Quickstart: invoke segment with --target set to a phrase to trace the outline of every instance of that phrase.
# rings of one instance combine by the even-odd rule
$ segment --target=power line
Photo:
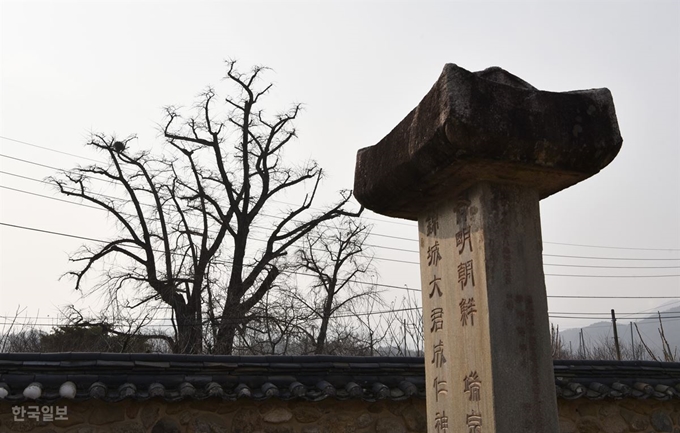
[[[17,225],[12,224],[3,222],[0,222],[0,225],[26,230],[44,233],[60,236],[92,241],[102,243],[107,243],[105,241],[98,239],[75,235],[58,232],[47,230]]]
[[[74,202],[69,200],[61,199],[37,193],[35,193],[23,190],[9,187],[0,184],[0,188],[17,192],[21,193],[35,196],[43,198],[62,202],[98,210],[106,210],[100,207],[88,205],[87,204]]]
[[[680,296],[594,296],[567,295],[547,295],[548,298],[588,299],[680,299]],[[2,222],[0,222],[1,225],[24,230],[33,231],[61,236],[92,241],[100,243],[107,243],[107,241],[93,238],[52,231],[48,230],[34,228]],[[421,290],[417,288],[413,288],[406,286],[389,285],[387,284],[363,282],[355,280],[354,282],[359,284],[368,285],[379,287],[391,288],[401,290],[421,292]],[[295,272],[290,273],[305,276],[315,276],[312,274],[307,274]]]
[[[553,244],[573,246],[599,248],[632,250],[653,251],[680,251],[680,249],[668,248],[643,248],[623,247],[601,246],[543,241],[546,244]],[[661,261],[676,260],[680,261],[680,258],[661,259],[655,258],[617,258],[567,255],[544,254],[544,256],[572,258],[579,258],[605,260],[652,260]],[[62,169],[55,167],[30,161],[24,159],[13,157],[8,155],[0,154],[0,156],[29,164],[52,169],[58,171],[62,171]],[[381,237],[412,242],[418,242],[417,239],[402,237],[371,232],[371,236]],[[413,253],[420,253],[416,250],[404,249],[392,247],[388,247],[371,244],[367,244],[367,246]],[[1,173],[50,184],[48,182],[24,176],[6,172]],[[95,177],[83,175],[83,177],[97,181],[109,183],[109,181]],[[417,264],[417,262],[409,261],[397,261],[402,263]],[[22,143],[21,141],[0,136],[0,138],[3,138]],[[291,204],[282,201],[272,200],[274,202],[286,204]],[[65,153],[52,149],[47,149],[60,153]],[[263,214],[263,216],[273,217],[275,216]],[[36,147],[43,148],[42,146],[33,145]],[[74,157],[78,155],[68,154]],[[103,164],[103,162],[95,160],[95,162],[99,162]],[[364,217],[367,220],[372,218]],[[116,199],[123,200],[121,197]],[[409,225],[404,223],[401,224]]]
[[[543,253],[543,256],[552,257],[575,258],[585,259],[604,260],[623,260],[628,261],[632,260],[635,261],[680,261],[680,258],[631,258],[609,257],[602,257],[584,256],[564,255],[560,255]]]
[[[680,296],[605,296],[583,295],[548,295],[547,298],[573,299],[680,299]]]
[[[554,312],[554,311],[549,313],[552,314],[575,315],[594,316],[605,316],[609,319],[611,319],[611,316],[609,312]],[[619,315],[635,315],[652,316],[656,317],[655,313],[645,312],[622,312],[616,311],[617,320],[621,318]],[[672,314],[677,315],[679,314],[676,310],[671,312],[666,312],[662,313],[662,319],[667,316],[663,314]],[[674,317],[680,317],[679,315]]]
[[[607,246],[584,244],[577,244],[558,242],[545,241],[542,243],[569,246],[574,246],[590,248],[611,249],[631,250],[652,251],[680,251],[680,248],[652,248],[630,247]],[[105,162],[95,159],[62,151],[52,148],[38,145],[24,141],[0,135],[0,139],[3,139],[21,144],[45,150],[96,162],[101,164],[105,164]],[[413,227],[415,222],[405,223],[405,222],[389,220],[381,218],[376,218],[364,217],[365,219],[370,220]],[[380,236],[416,242],[416,239],[385,235],[378,235]],[[0,155],[1,156],[29,163],[32,162],[4,155]],[[52,168],[56,170],[61,170],[57,168],[33,163],[45,167]],[[290,203],[274,200],[273,201],[285,204],[290,204]]]
[[[34,321],[29,318],[24,321],[14,320],[14,317],[8,316],[0,316],[7,321],[0,322],[0,325],[31,326],[75,327],[83,327],[87,326],[98,327],[97,323],[89,325],[82,324],[54,323],[49,323]],[[389,314],[393,313],[420,310],[420,307],[405,308],[390,310],[345,314],[332,316],[332,319],[348,318],[352,318],[360,316],[367,316]],[[610,320],[612,316],[591,317],[561,316],[563,315],[548,314],[549,319],[558,319],[602,321]],[[176,320],[171,317],[160,317],[156,318],[135,320],[126,320],[125,323],[136,323],[143,320],[149,320],[147,327],[160,326],[171,326],[171,324],[155,324],[151,322],[155,321],[166,322]],[[680,316],[662,317],[663,322],[668,322],[680,320]],[[211,321],[206,318],[205,320],[186,322],[188,324],[197,324],[202,325],[207,324]],[[604,324],[601,326],[596,326],[590,325],[589,328],[610,327],[612,324]],[[115,322],[106,324],[116,326]],[[35,319],[53,319],[45,317]],[[53,320],[59,320],[57,317]]]
[[[105,162],[90,158],[83,156],[70,153],[62,151],[47,147],[41,146],[24,141],[19,140],[11,138],[4,136],[0,136],[0,138],[10,141],[29,146],[49,151],[70,156],[87,160],[103,164]]]
[[[48,199],[102,211],[106,211],[106,209],[97,206],[93,206],[68,200],[56,198],[15,188],[0,185],[0,188]],[[633,267],[629,266],[625,267],[605,266],[571,265],[566,264],[545,264],[545,266],[564,266],[579,267],[623,269],[627,268],[648,269],[671,269],[680,268],[679,266],[661,267]],[[680,275],[628,276],[587,275],[557,274],[546,274],[546,276],[577,277],[590,277],[635,278],[658,277],[675,277]],[[361,257],[384,261],[415,265],[419,265],[419,262],[408,260],[402,260],[376,256],[370,257],[366,255]],[[628,258],[600,258],[598,259],[619,260],[655,260],[657,261],[680,260],[680,259],[648,259],[642,258],[638,259]],[[561,255],[542,254],[545,256],[581,258],[591,259],[596,257],[569,256]],[[123,199],[96,193],[90,193],[94,196],[106,197],[112,199],[123,200]],[[379,247],[385,249],[396,249],[391,247]],[[147,206],[154,207],[153,205],[142,203]],[[122,211],[121,215],[126,215]],[[258,239],[252,240],[264,241]]]
[[[3,157],[15,160],[28,164],[51,169],[57,171],[63,171],[62,169],[55,167],[2,154],[0,154],[0,157]],[[2,171],[0,173],[50,185],[52,184],[43,180],[8,172]],[[365,245],[377,248],[388,249],[419,254],[418,251],[409,249],[404,249],[392,247],[388,247],[376,245],[367,244]],[[84,178],[105,183],[110,184],[111,180],[102,179],[81,173]],[[371,232],[370,235],[371,236],[412,240],[407,238],[403,238]],[[119,200],[124,200],[126,199],[115,197],[107,196],[100,194],[90,192],[91,195],[96,196],[103,196]],[[274,218],[281,218],[276,216],[263,213],[261,213],[262,216]],[[271,199],[272,202],[287,204],[291,204],[289,203]],[[152,207],[156,206],[145,203],[140,203],[143,205]],[[71,202],[77,204],[79,203]]]
[[[680,277],[680,274],[653,275],[588,275],[566,274],[552,274],[546,273],[543,275],[554,277],[562,277],[597,278],[657,278],[676,277]]]
[[[38,145],[4,136],[0,136],[0,138],[6,140],[29,146],[53,152],[70,156],[83,159],[102,164],[106,162],[95,159],[75,154],[62,151],[52,148]],[[406,223],[398,221],[393,221],[381,218],[364,217],[365,219],[375,221],[386,223],[408,226],[413,227],[413,223]],[[276,201],[284,204],[291,204],[281,201]]]
[[[674,248],[652,248],[630,247],[601,246],[596,245],[578,244],[544,241],[543,243],[550,244],[569,246],[574,246],[591,248],[610,249],[632,250],[655,251],[680,251],[680,249]]]
[[[611,269],[680,269],[680,266],[603,266],[585,265],[563,264],[559,264],[543,263],[544,266],[569,267],[588,268]]]
[[[676,296],[580,296],[574,295],[566,296],[548,295],[548,298],[560,298],[579,299],[583,298],[596,299],[676,299],[680,297]],[[21,229],[62,236],[92,241],[101,243],[105,243],[108,241],[81,236],[47,230],[33,228],[19,225],[0,222],[0,225]],[[354,281],[355,283],[408,291],[415,291],[419,292],[422,290],[406,286],[400,286],[385,284]],[[307,274],[292,272],[290,273],[306,276],[315,276],[312,274]],[[548,276],[552,274],[544,274]]]
[[[564,274],[553,274],[545,273],[544,276],[573,277],[582,277],[605,278],[644,278],[667,277],[680,277],[680,274],[664,275],[611,275],[586,275]],[[90,240],[102,243],[106,243],[106,241],[90,238],[86,238],[81,236],[62,233],[27,227],[23,226],[0,222],[0,225],[10,226],[10,227],[47,233],[68,237],[74,237],[74,238]],[[383,260],[405,263],[414,263],[394,259],[380,258]]]
[[[18,161],[25,163],[55,170],[60,171],[62,170],[59,168],[27,160],[3,154],[0,154],[0,157],[2,157]]]

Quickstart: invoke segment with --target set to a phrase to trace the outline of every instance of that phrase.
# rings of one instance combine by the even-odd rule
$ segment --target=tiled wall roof
[[[424,358],[411,357],[276,356],[233,356],[146,354],[76,353],[17,353],[0,355],[0,400],[13,402],[99,399],[111,402],[131,398],[139,400],[157,397],[170,401],[190,399],[220,398],[226,400],[245,398],[256,400],[272,398],[318,401],[326,398],[376,400],[385,399],[400,400],[412,397],[425,398]],[[588,361],[554,361],[557,397],[568,399],[630,398],[666,400],[680,397],[680,363]]]

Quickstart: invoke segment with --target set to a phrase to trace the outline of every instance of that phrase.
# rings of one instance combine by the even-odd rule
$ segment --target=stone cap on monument
[[[356,166],[354,193],[359,202],[367,208],[384,215],[414,220],[426,209],[442,199],[454,197],[474,184],[483,181],[520,184],[537,190],[541,199],[577,183],[597,173],[611,162],[620,150],[622,142],[611,94],[607,88],[564,92],[551,92],[539,90],[505,70],[495,67],[474,73],[452,64],[447,64],[437,82],[419,104],[385,137],[376,145],[358,150]]]

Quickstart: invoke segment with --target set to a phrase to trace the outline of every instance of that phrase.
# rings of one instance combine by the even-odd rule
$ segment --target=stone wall
[[[676,399],[664,402],[653,400],[626,399],[622,400],[600,400],[596,401],[581,399],[570,401],[558,399],[558,408],[560,419],[560,433],[596,433],[661,432],[680,433],[680,400]]]
[[[425,401],[415,399],[403,402],[384,401],[373,403],[358,401],[340,401],[329,399],[319,402],[269,400],[262,403],[244,399],[237,402],[227,402],[212,399],[203,401],[168,403],[158,400],[139,402],[130,400],[117,403],[106,403],[98,401],[59,403],[68,407],[67,420],[47,422],[43,420],[27,419],[15,422],[11,404],[0,401],[0,432],[64,433],[173,433],[177,432],[200,433],[405,433],[426,432]],[[581,399],[573,401],[558,400],[561,433],[594,433],[661,432],[680,433],[680,399],[665,402],[629,399],[618,401],[609,400],[595,401]],[[36,405],[24,403],[26,407]],[[455,421],[449,417],[449,424]]]

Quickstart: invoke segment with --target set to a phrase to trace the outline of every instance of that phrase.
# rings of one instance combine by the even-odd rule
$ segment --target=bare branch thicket
[[[665,362],[675,362],[678,358],[678,348],[671,349],[670,345],[665,335],[661,314],[660,312],[657,312],[658,315],[659,325],[658,331],[661,339],[663,356]]]
[[[604,336],[597,341],[589,344],[584,337],[583,330],[579,331],[579,343],[578,348],[566,347],[559,333],[559,328],[551,325],[551,346],[554,359],[606,360],[617,360],[616,346],[613,337]],[[640,331],[637,323],[632,323],[631,332],[635,328],[637,339],[634,339],[632,333],[630,342],[624,339],[620,341],[621,360],[647,360],[675,362],[677,358],[678,348],[671,348],[665,334],[662,318],[659,313],[659,326],[658,330],[661,343],[661,351],[654,351],[645,339]]]
[[[153,311],[169,306],[174,328],[173,335],[167,340],[177,353],[201,353],[205,342],[211,352],[232,354],[237,334],[244,332],[250,319],[249,314],[275,286],[286,265],[286,254],[305,236],[322,223],[343,216],[360,214],[346,209],[352,193],[344,190],[337,202],[324,211],[315,212],[312,208],[322,176],[322,170],[313,162],[296,167],[286,164],[282,151],[297,136],[293,123],[301,109],[299,104],[280,114],[268,116],[259,104],[272,85],[261,85],[259,79],[265,68],[257,67],[246,73],[239,72],[234,61],[228,61],[225,80],[236,88],[236,93],[219,98],[213,89],[205,90],[192,113],[185,117],[179,109],[168,106],[162,132],[168,145],[160,151],[133,151],[132,137],[122,141],[97,133],[88,144],[106,157],[108,164],[79,167],[50,178],[62,194],[79,199],[104,209],[117,224],[119,234],[103,245],[85,246],[70,259],[81,267],[67,274],[75,278],[75,288],[106,294],[110,312],[141,309]],[[274,201],[286,193],[301,197],[287,209],[282,209]],[[108,270],[99,276],[95,285],[85,285],[83,279],[104,263]],[[256,245],[251,235],[255,232],[264,240]],[[111,190],[123,195],[123,200],[107,195]],[[107,188],[99,188],[94,179],[106,181]]]
[[[388,339],[388,331],[392,326],[396,319],[395,313],[383,314],[376,314],[376,308],[381,308],[385,306],[385,302],[381,299],[372,297],[362,299],[359,305],[355,306],[353,312],[359,325],[357,329],[357,333],[364,336],[367,346],[368,351],[367,356],[375,356],[379,355],[390,356],[390,350],[384,350],[385,346],[389,347],[390,343]],[[390,311],[394,310],[394,302],[390,304]]]
[[[416,356],[419,354],[424,354],[424,350],[423,346],[424,340],[418,340],[418,337],[424,337],[423,331],[422,310],[418,311],[413,311],[412,309],[416,302],[412,296],[408,295],[402,298],[401,303],[401,307],[388,314],[390,326],[385,326],[385,340],[383,345],[380,349],[381,354],[385,356]],[[418,323],[418,316],[420,320]]]
[[[291,303],[299,308],[306,320],[303,326],[297,326],[298,330],[305,335],[313,349],[313,354],[332,354],[343,350],[340,341],[344,340],[348,342],[359,337],[350,331],[353,327],[336,320],[338,315],[348,315],[363,298],[377,299],[379,295],[374,285],[363,284],[375,278],[376,272],[372,264],[372,256],[365,246],[365,241],[370,232],[371,227],[357,218],[344,217],[326,225],[318,226],[302,239],[302,245],[296,252],[296,261],[294,269],[310,276],[311,282],[308,287],[298,287],[290,291]],[[334,345],[329,345],[330,333],[334,333]]]
[[[22,308],[19,304],[14,314],[9,321],[4,323],[0,332],[0,353],[27,352],[41,352],[41,340],[45,333],[35,327],[36,318],[27,317],[26,313],[27,307]]]

